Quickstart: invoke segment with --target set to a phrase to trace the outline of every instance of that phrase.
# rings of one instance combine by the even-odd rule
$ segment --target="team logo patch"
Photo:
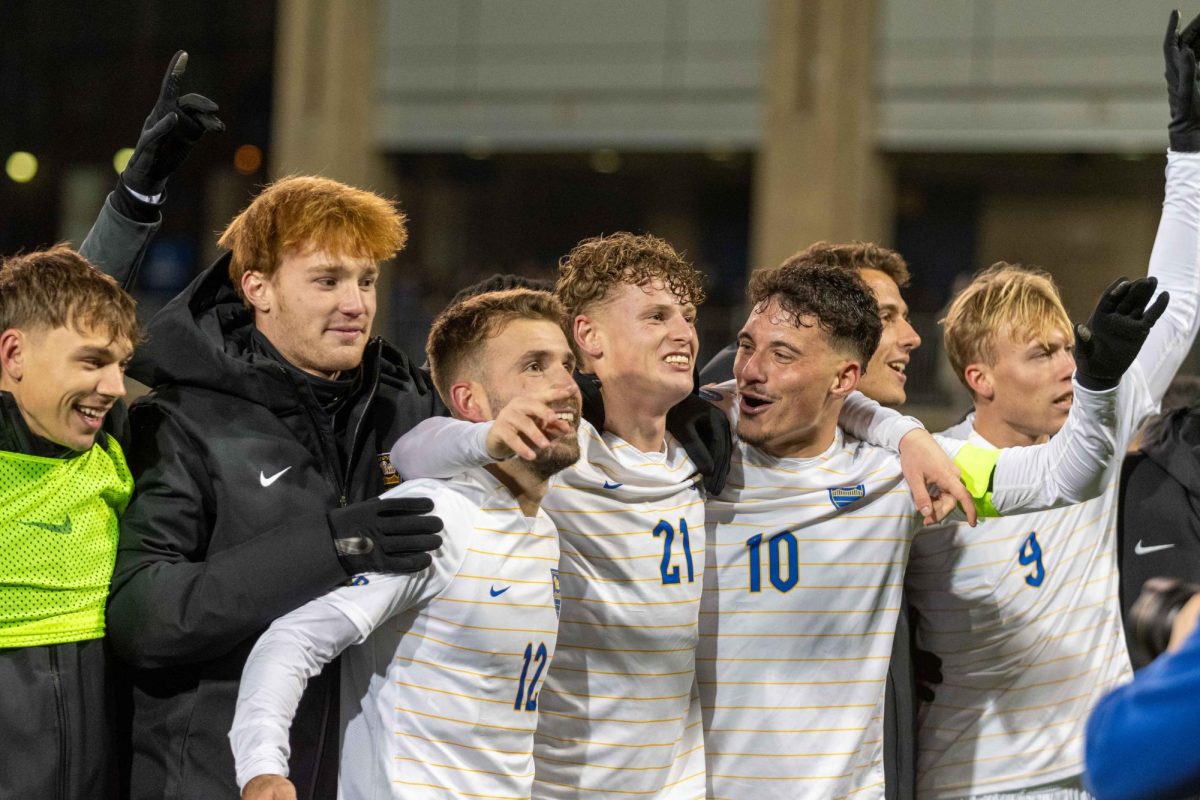
[[[368,577],[362,574],[353,576],[349,579],[348,579],[344,585],[349,586],[361,586],[368,585],[370,582]]]
[[[844,508],[865,497],[865,484],[858,484],[854,486],[837,488],[830,488],[828,492],[831,501],[836,508]]]
[[[554,606],[557,618],[561,616],[561,594],[559,578],[559,571],[556,569],[550,569],[552,584],[552,589]]]
[[[390,459],[390,453],[380,453],[378,456],[379,465],[382,473],[384,485],[388,487],[399,485],[401,481],[397,472]]]

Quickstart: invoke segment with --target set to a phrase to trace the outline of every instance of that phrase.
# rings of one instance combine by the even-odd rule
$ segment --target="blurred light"
[[[261,149],[253,144],[243,144],[236,149],[234,156],[234,167],[241,175],[252,175],[258,172],[262,164],[263,156]]]
[[[134,152],[134,148],[125,147],[118,150],[114,155],[112,163],[115,171],[119,174],[123,173],[127,166]]]
[[[466,145],[464,151],[465,155],[471,159],[480,161],[489,159],[492,155],[493,151],[490,141],[485,137],[473,137]]]
[[[617,172],[621,166],[621,157],[617,152],[611,149],[601,149],[593,152],[589,159],[591,167],[597,172],[604,174],[611,174]]]
[[[10,179],[18,183],[28,183],[37,174],[38,164],[37,158],[31,153],[24,151],[16,151],[11,154],[6,161],[5,170]]]

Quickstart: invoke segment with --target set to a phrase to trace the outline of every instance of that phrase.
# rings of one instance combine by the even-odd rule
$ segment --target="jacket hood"
[[[150,321],[143,344],[139,346],[128,371],[130,376],[153,389],[168,384],[205,388],[261,404],[279,412],[293,410],[302,403],[293,378],[282,365],[252,348],[253,312],[245,306],[229,279],[230,254],[226,254],[195,278],[189,286],[161,309]],[[420,394],[433,390],[430,382],[416,371],[406,355],[376,337],[369,341],[363,355],[367,381],[378,380],[397,389],[416,382]]]
[[[1186,488],[1189,494],[1200,495],[1200,408],[1186,407],[1170,411],[1166,421],[1166,435],[1160,443],[1143,448],[1143,452],[1175,480]]]

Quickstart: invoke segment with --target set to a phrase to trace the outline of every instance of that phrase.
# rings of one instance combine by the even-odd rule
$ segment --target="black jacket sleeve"
[[[88,261],[113,278],[127,290],[131,288],[149,243],[161,225],[161,214],[152,222],[137,221],[121,214],[114,206],[112,193],[106,200],[93,226],[80,246],[79,251]]]
[[[143,403],[131,410],[133,442],[129,461],[136,477],[135,494],[121,522],[121,536],[107,610],[108,637],[120,658],[137,667],[152,668],[213,659],[228,653],[249,637],[257,635],[275,619],[347,580],[336,556],[324,512],[297,515],[242,542],[226,542],[218,530],[206,468],[195,442],[163,409],[152,403]]]

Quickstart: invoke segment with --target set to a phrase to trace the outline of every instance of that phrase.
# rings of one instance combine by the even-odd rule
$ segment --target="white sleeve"
[[[838,423],[841,428],[860,440],[893,450],[898,450],[900,441],[906,435],[916,429],[924,430],[923,424],[914,417],[905,416],[890,408],[886,408],[858,391],[854,391],[847,398],[840,413]]]
[[[1118,452],[1116,444],[1118,388],[1095,393],[1075,383],[1073,405],[1064,426],[1046,443],[1038,446],[1006,448],[1000,451],[994,474],[992,504],[1000,514],[1023,513],[1074,504],[1099,496],[1104,489],[1106,472]]]
[[[485,466],[497,462],[487,452],[486,439],[491,429],[492,422],[477,423],[446,417],[432,417],[423,421],[410,430],[393,445],[390,454],[391,463],[405,481],[417,478],[450,478],[470,468]]]
[[[1148,274],[1158,279],[1158,291],[1168,291],[1171,297],[1167,308],[1150,333],[1136,361],[1143,369],[1151,395],[1157,406],[1189,351],[1200,327],[1200,198],[1200,153],[1184,153],[1168,152],[1163,210],[1150,259]]]

